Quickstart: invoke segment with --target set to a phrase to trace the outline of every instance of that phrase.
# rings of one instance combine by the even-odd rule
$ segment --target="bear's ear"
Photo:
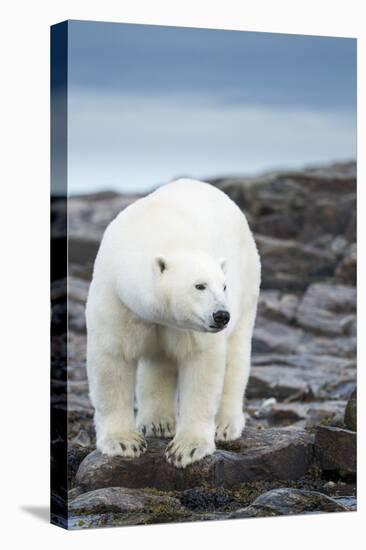
[[[163,257],[159,256],[155,258],[155,263],[160,273],[162,273],[167,269],[167,265],[166,261]]]
[[[226,274],[227,262],[225,258],[219,258],[219,264],[223,272]]]

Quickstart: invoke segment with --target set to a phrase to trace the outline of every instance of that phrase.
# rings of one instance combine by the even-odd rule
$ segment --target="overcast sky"
[[[69,192],[73,194],[103,190],[115,190],[123,192],[145,191],[181,175],[199,178],[257,173],[276,168],[288,168],[352,158],[356,157],[356,41],[348,38],[333,38],[124,24],[71,21],[69,25],[68,168]]]

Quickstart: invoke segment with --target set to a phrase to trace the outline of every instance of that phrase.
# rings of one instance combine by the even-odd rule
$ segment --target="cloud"
[[[69,93],[68,130],[68,177],[70,193],[80,193],[106,189],[113,189],[123,192],[146,191],[161,183],[182,175],[204,178],[226,175],[251,174],[275,168],[301,167],[306,164],[353,158],[356,156],[356,115],[350,110],[303,108],[296,106],[279,106],[232,103],[221,104],[208,95],[175,94],[167,96],[159,95],[149,96],[148,89],[143,96],[102,92],[86,92],[74,87]]]

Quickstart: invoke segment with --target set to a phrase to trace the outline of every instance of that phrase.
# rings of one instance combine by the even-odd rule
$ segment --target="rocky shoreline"
[[[167,441],[150,439],[148,452],[140,459],[108,458],[96,451],[85,367],[85,326],[84,309],[93,262],[104,228],[117,213],[138,197],[106,193],[68,199],[69,224],[68,341],[62,333],[55,336],[54,349],[67,346],[68,359],[53,369],[53,407],[65,410],[66,402],[61,371],[67,368],[68,454],[68,490],[69,528],[111,525],[125,525],[356,510],[356,163],[345,163],[297,172],[274,173],[255,178],[230,178],[211,181],[232,198],[246,212],[262,258],[263,282],[253,341],[252,369],[244,407],[248,424],[240,440],[220,446],[214,455],[182,471],[170,466],[162,456]],[[63,281],[52,284],[53,322],[56,327],[62,309]],[[57,206],[53,225],[57,233]]]

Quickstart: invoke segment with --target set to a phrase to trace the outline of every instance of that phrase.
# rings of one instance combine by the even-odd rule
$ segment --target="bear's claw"
[[[175,433],[175,422],[172,420],[162,419],[158,421],[140,422],[138,425],[138,429],[144,436],[149,437],[167,438],[174,437]]]
[[[106,437],[99,441],[97,447],[103,454],[110,456],[120,456],[132,458],[140,457],[147,449],[147,443],[141,434],[137,432],[131,432],[129,433]]]
[[[241,437],[242,432],[245,426],[245,418],[243,413],[230,417],[223,417],[217,422],[215,434],[215,441],[230,441],[235,440]]]
[[[195,438],[193,440],[183,438],[179,439],[175,439],[166,447],[165,456],[168,462],[178,468],[184,468],[192,463],[200,460],[206,456],[212,454],[215,449],[214,443],[208,441]]]

